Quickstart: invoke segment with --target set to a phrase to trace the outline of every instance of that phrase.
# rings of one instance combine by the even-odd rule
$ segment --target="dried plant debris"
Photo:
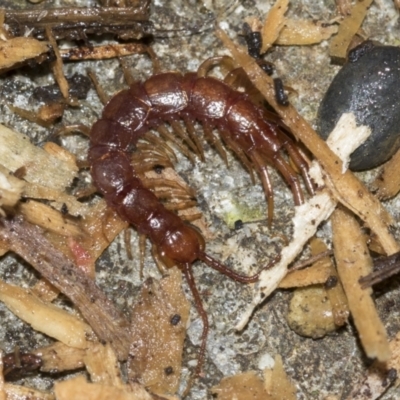
[[[285,16],[289,7],[289,0],[277,0],[273,5],[267,14],[263,24],[254,17],[247,20],[252,31],[261,33],[262,45],[260,50],[261,54],[266,53],[272,46],[277,45],[293,46],[294,45],[307,45],[319,43],[330,38],[330,37],[338,32],[338,26],[335,24],[329,24],[309,19],[292,19]]]
[[[287,376],[283,366],[281,355],[276,355],[273,369],[266,369],[262,380],[255,372],[251,371],[246,372],[230,377],[224,378],[219,385],[212,387],[211,392],[220,400],[229,400],[233,399],[242,400],[252,399],[257,400],[296,400],[296,388]]]
[[[349,10],[349,5],[342,1],[339,3],[339,7],[347,14],[340,24],[338,34],[333,39],[330,44],[329,54],[334,61],[342,63],[346,58],[349,47],[353,38],[360,28],[368,9],[372,3],[372,0],[368,0],[360,2],[355,2]]]
[[[175,268],[168,271],[168,276],[157,282],[152,279],[145,282],[142,288],[140,296],[133,310],[134,319],[131,326],[132,335],[128,363],[128,379],[132,381],[138,381],[152,392],[161,395],[177,393],[180,381],[183,346],[189,314],[190,306],[181,288],[182,272]]]
[[[7,71],[11,69],[19,67],[28,60],[35,59],[40,62],[39,56],[49,52],[50,47],[47,42],[38,40],[30,37],[16,37],[14,38],[0,41],[0,72]]]
[[[139,39],[151,33],[153,29],[153,25],[148,19],[148,2],[138,2],[136,6],[126,7],[98,7],[76,8],[72,7],[64,8],[49,8],[45,10],[38,9],[16,10],[5,10],[5,17],[4,21],[8,28],[8,34],[15,37],[19,36],[23,36],[25,31],[30,31],[32,35],[38,39],[47,39],[46,32],[46,28],[52,31],[56,39],[61,39],[80,40],[90,34],[104,34],[109,33],[114,34],[123,39]]]
[[[23,134],[17,133],[0,124],[0,157],[2,165],[13,172],[21,168],[25,168],[24,179],[29,182],[53,189],[58,190],[63,190],[71,184],[77,173],[78,169],[53,156],[49,156],[44,150],[30,143],[29,138]]]
[[[34,267],[42,276],[29,290],[0,281],[0,300],[20,318],[39,331],[54,339],[55,343],[26,353],[15,352],[3,356],[0,377],[0,398],[37,399],[176,399],[181,375],[182,354],[190,308],[181,289],[182,272],[173,268],[162,281],[147,280],[129,316],[123,315],[95,284],[95,263],[114,238],[128,226],[101,200],[81,201],[68,190],[78,174],[77,159],[58,145],[47,144],[40,149],[30,144],[28,138],[0,126],[0,197],[2,212],[0,223],[0,255],[12,250]],[[371,296],[371,289],[361,290],[358,280],[370,272],[372,263],[365,242],[366,236],[350,212],[355,213],[373,232],[376,248],[395,259],[400,248],[388,230],[393,218],[347,168],[349,154],[369,133],[361,127],[356,127],[352,115],[343,116],[334,138],[326,145],[290,105],[282,106],[276,103],[273,81],[220,31],[219,35],[249,77],[291,130],[316,158],[310,173],[318,186],[317,195],[295,210],[293,237],[281,252],[281,260],[270,270],[263,272],[253,301],[238,327],[243,328],[255,307],[277,288],[297,288],[290,305],[290,323],[300,334],[316,338],[347,324],[350,312],[366,354],[381,361],[372,365],[348,399],[375,399],[396,380],[395,370],[400,370],[398,337],[389,342]],[[87,35],[112,33],[115,38],[139,38],[155,31],[148,17],[148,2],[116,0],[105,0],[101,7],[6,11],[0,50],[0,70],[5,71],[30,62],[48,61],[52,63],[57,85],[37,89],[33,95],[42,106],[33,112],[12,106],[19,115],[43,126],[51,126],[70,105],[77,105],[76,98],[86,98],[88,83],[81,74],[66,79],[62,60],[95,60],[149,52],[147,45],[140,43],[117,43],[98,46],[87,45]],[[154,151],[155,142],[149,136],[138,148],[143,157],[132,160],[141,171],[143,180],[169,208],[178,212],[185,220],[197,222],[207,238],[213,237],[196,206],[195,192],[183,182],[172,168],[176,158],[167,144],[161,151]],[[338,31],[338,25],[303,19],[295,20],[286,16],[290,2],[278,0],[262,25],[256,17],[248,20],[251,30],[261,32],[264,52],[274,46],[308,45],[326,40]],[[263,380],[255,372],[246,372],[223,380],[212,392],[220,399],[296,399],[296,389],[287,377],[280,357],[276,356],[273,371],[264,371]],[[40,366],[42,372],[82,371],[82,375],[54,383],[54,394],[5,383],[4,376],[19,370],[27,372]],[[346,53],[349,40],[359,28],[370,2],[356,2],[350,9],[348,1],[337,1],[340,12],[346,16],[339,26],[339,33],[332,43],[332,57],[340,58]],[[334,258],[327,254],[307,268],[291,271],[288,267],[310,240],[311,256],[327,253],[327,246],[314,237],[320,222],[330,218],[332,211]],[[375,184],[381,198],[395,196],[399,185],[394,178],[397,165],[388,165]],[[69,297],[76,308],[75,312],[68,312],[51,304],[60,292]],[[57,43],[60,38],[85,40],[85,47],[60,50]],[[337,137],[350,131],[361,136],[350,140]],[[369,275],[360,282],[368,286],[374,283],[375,276]],[[24,31],[44,41],[20,36]],[[126,371],[118,362],[127,359]],[[4,217],[11,210],[19,216]],[[321,310],[313,306],[315,302],[325,307]],[[341,232],[343,225],[350,226],[346,232]],[[336,207],[340,203],[351,212]],[[299,310],[306,312],[298,319]],[[54,50],[49,51],[48,41]]]
[[[400,177],[398,173],[400,166],[400,151],[397,151],[395,155],[385,164],[379,174],[371,185],[376,194],[380,199],[385,200],[392,198],[397,195],[400,191]]]
[[[76,268],[74,264],[51,244],[44,236],[39,228],[24,221],[21,217],[11,219],[3,219],[0,229],[0,237],[9,244],[10,249],[22,257],[44,277],[52,283],[56,288],[69,297],[80,311],[100,339],[111,343],[121,360],[127,357],[129,343],[128,322],[111,303],[95,284],[92,279],[88,278],[82,271]]]

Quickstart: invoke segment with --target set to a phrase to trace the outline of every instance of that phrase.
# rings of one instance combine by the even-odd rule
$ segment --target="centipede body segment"
[[[217,130],[222,139],[246,166],[254,169],[260,177],[268,203],[268,214],[271,221],[273,206],[273,192],[267,168],[268,164],[274,166],[281,174],[291,189],[296,205],[303,203],[303,195],[298,176],[282,154],[287,153],[301,173],[308,189],[312,194],[313,188],[308,173],[308,164],[292,139],[281,130],[275,122],[271,122],[262,108],[253,104],[245,94],[235,90],[221,81],[210,77],[198,77],[195,73],[181,74],[172,72],[154,75],[143,83],[135,83],[112,98],[104,109],[101,119],[93,125],[90,137],[89,160],[94,183],[109,205],[117,211],[119,215],[135,227],[139,233],[148,237],[166,266],[176,265],[180,267],[187,279],[204,325],[197,372],[199,372],[203,361],[208,330],[208,321],[190,268],[194,261],[200,260],[234,280],[244,283],[256,282],[261,271],[253,276],[243,276],[231,270],[205,253],[205,243],[200,233],[162,205],[152,191],[146,188],[131,164],[131,154],[141,137],[150,130],[160,128],[166,122],[176,130],[178,121],[183,120],[189,131],[193,133],[193,121],[199,121],[211,142],[219,142],[214,136],[213,129]],[[194,137],[190,147],[199,149],[199,141]]]

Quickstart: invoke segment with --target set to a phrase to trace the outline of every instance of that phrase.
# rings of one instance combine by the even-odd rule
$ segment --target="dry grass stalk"
[[[69,84],[64,74],[63,69],[63,65],[58,45],[56,41],[52,32],[51,28],[46,27],[46,35],[53,49],[55,56],[56,56],[56,60],[52,62],[53,73],[58,84],[61,92],[65,100],[69,100]]]
[[[40,148],[33,145],[27,136],[16,132],[0,124],[0,158],[4,166],[12,172],[24,167],[27,169],[23,180],[56,190],[62,191],[71,184],[76,175],[78,169],[73,167],[69,164],[55,157],[50,155]]]
[[[62,213],[45,204],[32,200],[30,200],[19,205],[19,210],[25,217],[27,221],[59,235],[77,237],[82,236],[82,231],[77,224],[64,217]]]
[[[148,46],[141,43],[126,43],[120,44],[114,43],[116,44],[108,44],[100,46],[95,46],[85,47],[87,46],[68,48],[70,49],[60,49],[60,55],[62,59],[70,61],[91,60],[101,60],[113,58],[135,54],[142,54],[148,52]]]
[[[389,344],[386,335],[385,329],[379,317],[373,301],[371,297],[372,291],[371,289],[362,290],[358,282],[361,276],[365,276],[372,271],[372,260],[365,242],[365,238],[355,218],[346,211],[337,208],[332,217],[333,237],[334,251],[336,263],[339,275],[348,300],[350,310],[362,344],[367,356],[371,358],[376,358],[381,361],[386,361],[390,356]]]
[[[276,41],[284,25],[285,21],[284,15],[288,8],[289,0],[277,0],[268,13],[264,22],[263,27],[261,31],[262,39],[262,44],[261,53],[265,53]]]
[[[366,15],[368,9],[372,2],[372,0],[367,0],[363,1],[358,1],[351,7],[350,14],[344,17],[343,21],[340,24],[338,33],[332,40],[330,44],[329,54],[333,59],[341,61],[345,60],[347,55],[347,51],[352,40],[354,36],[360,28],[363,21]]]
[[[333,35],[337,33],[338,29],[338,25],[330,25],[326,26],[318,22],[313,20],[289,19],[285,19],[284,25],[275,43],[277,45],[293,46],[294,45],[308,45],[315,44],[328,39]]]
[[[88,347],[87,339],[94,336],[90,327],[85,323],[64,310],[53,305],[45,303],[35,296],[29,293],[29,291],[16,286],[10,285],[0,280],[0,300],[17,316],[32,326],[36,330],[56,339],[71,347],[84,348]]]
[[[90,279],[59,251],[45,238],[41,229],[26,222],[20,216],[13,219],[4,220],[0,228],[0,238],[8,242],[10,249],[19,255],[59,290],[71,299],[74,304],[80,311],[100,340],[111,343],[119,359],[126,359],[129,345],[129,335],[128,322],[107,298],[103,292],[97,287],[94,281]]]

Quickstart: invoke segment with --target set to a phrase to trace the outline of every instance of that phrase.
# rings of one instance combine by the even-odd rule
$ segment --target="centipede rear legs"
[[[198,361],[194,376],[200,376],[205,356],[208,333],[209,333],[209,323],[207,314],[203,307],[203,303],[195,282],[192,271],[192,265],[189,263],[179,264],[179,267],[184,274],[187,281],[193,297],[197,311],[203,323],[203,328],[201,336],[201,343],[198,357]],[[237,282],[245,284],[254,283],[258,281],[261,273],[265,270],[268,269],[279,260],[280,256],[278,256],[254,275],[246,276],[237,273],[207,254],[203,251],[200,251],[197,258],[202,261],[207,265],[233,280]]]

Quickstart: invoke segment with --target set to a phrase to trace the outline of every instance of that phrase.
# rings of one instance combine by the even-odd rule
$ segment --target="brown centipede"
[[[211,77],[200,77],[194,73],[183,74],[170,72],[154,75],[143,83],[133,83],[130,88],[120,92],[111,99],[105,107],[101,118],[92,127],[90,137],[89,159],[93,181],[110,206],[116,210],[120,216],[134,226],[140,234],[146,235],[150,239],[166,266],[176,265],[183,271],[192,292],[198,312],[203,321],[202,340],[196,372],[200,372],[204,357],[208,328],[208,320],[192,275],[191,266],[197,259],[240,283],[252,283],[257,281],[261,271],[252,276],[243,276],[229,269],[206,253],[204,240],[199,232],[161,204],[153,192],[145,188],[131,164],[130,152],[134,150],[139,139],[148,131],[166,123],[176,127],[178,120],[184,120],[189,132],[194,132],[193,123],[197,119],[202,125],[206,136],[211,137],[213,128],[218,130],[223,140],[247,167],[254,168],[260,176],[268,203],[268,216],[272,219],[273,201],[272,188],[267,169],[268,164],[275,166],[290,186],[297,206],[303,202],[303,195],[298,176],[283,156],[283,152],[287,153],[301,172],[309,192],[313,194],[313,187],[308,174],[308,163],[290,137],[280,129],[276,121],[269,120],[263,109],[252,102],[247,95],[235,90],[223,82]]]

